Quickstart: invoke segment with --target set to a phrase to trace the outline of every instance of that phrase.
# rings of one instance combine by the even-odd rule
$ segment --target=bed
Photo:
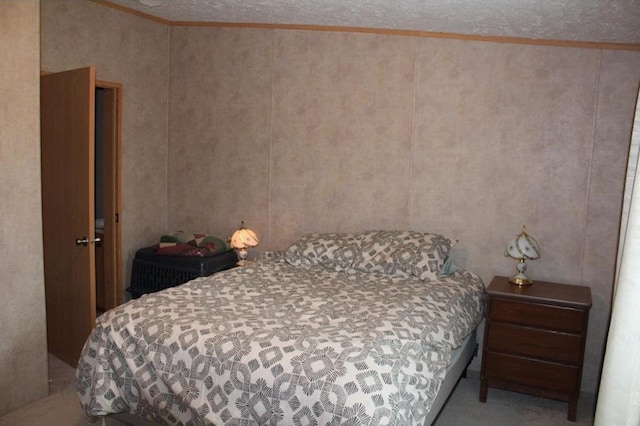
[[[475,330],[484,315],[484,282],[475,274],[466,270],[445,271],[451,240],[435,234],[406,231],[371,231],[358,234],[307,234],[282,253],[270,253],[244,265],[133,300],[101,315],[86,343],[76,371],[76,389],[85,413],[92,419],[123,412],[164,424],[273,425],[315,424],[320,425],[410,425],[431,424],[472,357],[476,346]]]

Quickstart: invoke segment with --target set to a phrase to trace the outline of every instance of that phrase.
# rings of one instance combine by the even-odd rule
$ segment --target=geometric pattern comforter
[[[347,274],[320,267],[294,266],[283,261],[265,259],[130,301],[101,316],[85,345],[77,369],[76,391],[87,416],[94,417],[126,411],[165,424],[262,425],[413,425],[422,424],[439,389],[453,351],[483,318],[484,286],[479,276],[462,270],[435,282],[369,273]]]

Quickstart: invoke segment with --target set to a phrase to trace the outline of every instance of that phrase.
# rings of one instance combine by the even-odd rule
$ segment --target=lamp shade
[[[534,260],[540,258],[540,249],[536,240],[527,234],[525,226],[523,226],[521,233],[509,242],[506,248],[506,256],[510,257],[517,260]]]
[[[252,230],[245,228],[243,224],[240,228],[233,233],[230,241],[231,247],[237,249],[242,249],[250,247],[254,247],[259,244],[259,240],[256,234]]]

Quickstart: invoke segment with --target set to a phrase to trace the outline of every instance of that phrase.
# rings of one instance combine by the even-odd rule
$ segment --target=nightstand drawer
[[[509,355],[499,354],[487,351],[486,356],[485,370],[484,374],[487,379],[491,380],[495,379],[546,390],[570,393],[576,392],[578,380],[578,373],[579,369],[576,367]]]
[[[582,336],[526,327],[491,321],[488,325],[487,346],[489,351],[544,359],[578,365],[582,358]]]
[[[492,321],[500,321],[535,327],[539,327],[553,330],[580,333],[584,330],[584,310],[558,306],[531,303],[499,298],[491,298],[489,317]]]

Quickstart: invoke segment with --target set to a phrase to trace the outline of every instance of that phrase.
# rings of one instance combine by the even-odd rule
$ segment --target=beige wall
[[[121,83],[123,88],[122,153],[122,209],[121,216],[124,289],[128,286],[128,279],[135,250],[156,241],[158,232],[163,232],[166,227],[167,170],[168,62],[169,30],[166,25],[144,19],[87,1],[49,0],[41,2],[42,23],[41,52],[42,69],[54,72],[95,65],[97,79]]]
[[[40,192],[39,65],[39,1],[13,0],[0,2],[0,114],[0,215],[1,219],[0,234],[0,391],[0,416],[32,401],[46,396],[48,391],[47,378],[46,333],[42,246],[41,241],[42,230]]]
[[[583,390],[595,393],[608,317],[627,152],[640,73],[640,53],[366,34],[281,30],[175,27],[171,31],[170,126],[168,188],[169,227],[205,231],[228,236],[242,219],[261,236],[261,250],[284,249],[301,233],[313,231],[356,231],[373,228],[422,230],[442,233],[461,240],[454,253],[458,263],[481,274],[487,285],[493,276],[513,273],[515,262],[504,258],[504,247],[524,223],[542,245],[543,259],[529,264],[532,278],[591,286],[594,298]]]

